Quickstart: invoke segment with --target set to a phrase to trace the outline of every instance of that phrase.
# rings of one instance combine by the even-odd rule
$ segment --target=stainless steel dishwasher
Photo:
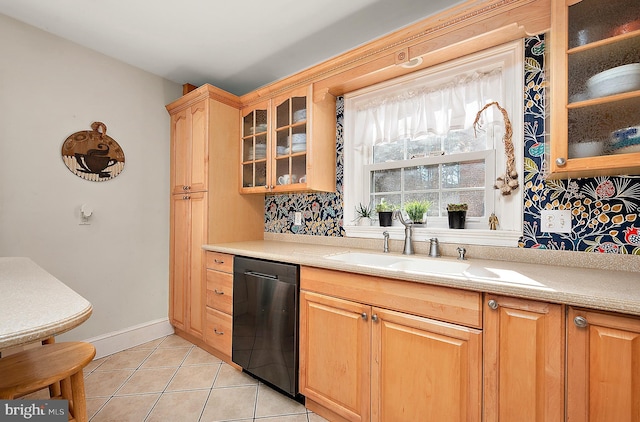
[[[299,267],[295,265],[238,256],[234,257],[233,301],[232,361],[242,367],[243,370],[289,395],[300,400],[298,396],[298,312],[299,292]]]

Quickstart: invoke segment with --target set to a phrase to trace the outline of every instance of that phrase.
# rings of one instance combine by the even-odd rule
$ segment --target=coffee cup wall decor
[[[106,125],[101,122],[95,122],[91,125],[92,131],[80,131],[69,136],[63,144],[61,152],[63,161],[69,170],[77,176],[89,181],[104,181],[113,179],[122,172],[125,162],[124,152],[118,143],[106,134],[107,130]]]

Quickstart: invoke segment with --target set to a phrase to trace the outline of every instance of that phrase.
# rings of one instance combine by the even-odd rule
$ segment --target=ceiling
[[[178,2],[166,0],[0,0],[0,12],[41,29],[180,84],[189,83],[197,86],[209,83],[237,95],[242,95],[264,85],[295,73],[459,3],[461,0],[267,0],[182,0]]]

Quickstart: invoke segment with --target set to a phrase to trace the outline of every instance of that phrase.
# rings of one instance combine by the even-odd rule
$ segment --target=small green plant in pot
[[[380,226],[386,227],[392,225],[393,212],[396,208],[395,205],[387,202],[386,199],[382,198],[380,203],[376,205],[375,209],[378,214]]]
[[[370,203],[366,205],[360,203],[355,207],[356,217],[355,221],[362,226],[370,226],[372,217],[374,212],[373,207]]]
[[[466,220],[466,213],[468,209],[468,204],[464,203],[447,205],[448,219],[449,229],[464,229]]]
[[[424,200],[420,201],[415,199],[414,201],[406,202],[404,206],[404,209],[409,217],[413,222],[413,223],[420,224],[426,223],[426,214],[429,210],[432,205],[430,201]]]

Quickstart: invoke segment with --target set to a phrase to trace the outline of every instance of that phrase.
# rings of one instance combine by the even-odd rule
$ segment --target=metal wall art
[[[124,152],[118,143],[106,134],[108,129],[103,122],[95,122],[91,125],[92,131],[79,131],[68,137],[63,144],[61,153],[63,161],[72,173],[86,180],[93,181],[104,181],[113,179],[122,172],[125,162]]]

